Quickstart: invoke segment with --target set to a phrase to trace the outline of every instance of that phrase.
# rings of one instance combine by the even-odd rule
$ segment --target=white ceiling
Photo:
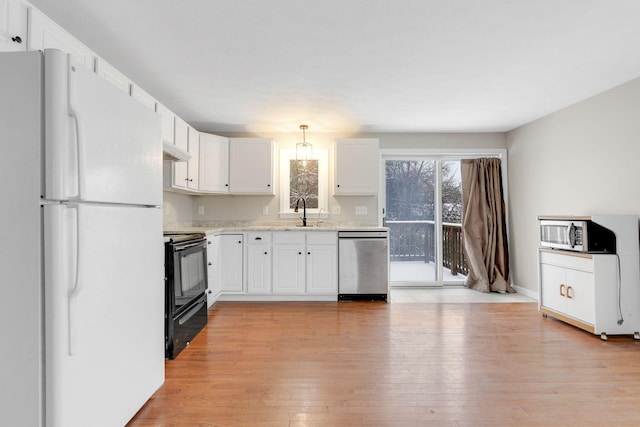
[[[261,132],[298,131],[299,124],[308,123],[310,132],[469,132],[506,131],[640,76],[640,1],[631,0],[231,0],[30,0],[33,4],[198,130],[217,132]]]

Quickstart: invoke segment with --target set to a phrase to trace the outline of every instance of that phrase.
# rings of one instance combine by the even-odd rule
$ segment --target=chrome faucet
[[[296,202],[295,208],[294,210],[297,214],[299,207],[299,203],[302,199],[303,205],[303,215],[300,219],[302,220],[302,226],[305,227],[307,226],[306,207],[306,199],[302,197],[300,197]]]

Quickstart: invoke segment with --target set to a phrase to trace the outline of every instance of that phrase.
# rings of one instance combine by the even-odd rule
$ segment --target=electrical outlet
[[[341,206],[339,205],[336,205],[332,206],[332,214],[335,215],[340,215],[341,213]]]
[[[356,206],[355,213],[357,215],[367,215],[367,206],[358,206],[357,208]]]
[[[205,207],[201,205],[202,206],[198,206],[198,214],[200,215],[204,215],[205,211]]]
[[[262,211],[262,215],[268,215],[269,213],[269,207],[267,206],[263,206]]]

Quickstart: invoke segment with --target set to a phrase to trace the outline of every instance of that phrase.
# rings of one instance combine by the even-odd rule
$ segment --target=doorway
[[[460,158],[454,158],[412,155],[397,156],[383,154],[382,161],[383,172],[381,222],[390,229],[390,279],[392,287],[441,287],[447,285],[461,285],[466,278],[467,268],[462,249],[461,234],[462,192],[460,174]]]

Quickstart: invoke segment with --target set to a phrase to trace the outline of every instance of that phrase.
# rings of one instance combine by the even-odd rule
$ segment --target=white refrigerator
[[[162,157],[161,118],[58,50],[39,52],[0,53],[0,179],[2,183],[0,220],[5,238],[0,247],[0,340],[0,424],[9,426],[69,427],[124,426],[164,382],[164,275],[162,229]]]

